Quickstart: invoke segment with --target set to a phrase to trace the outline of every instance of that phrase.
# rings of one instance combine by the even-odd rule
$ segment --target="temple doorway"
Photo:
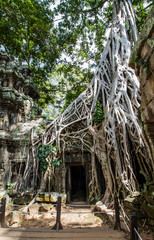
[[[86,201],[86,175],[85,166],[71,166],[71,186],[72,184],[71,191],[71,201],[75,202],[82,201]]]
[[[67,202],[84,202],[88,200],[88,193],[89,175],[89,164],[81,165],[83,164],[77,163],[73,164],[72,162],[72,164],[68,164],[66,167],[66,188],[67,198]]]

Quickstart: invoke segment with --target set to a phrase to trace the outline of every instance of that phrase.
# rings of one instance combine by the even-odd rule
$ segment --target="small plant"
[[[142,59],[138,56],[133,56],[131,61],[132,63],[136,63],[141,67],[142,67],[144,73],[147,69],[148,67],[147,63],[148,64],[146,59],[142,60],[144,59]]]
[[[39,135],[42,135],[46,126],[46,124],[44,122],[38,127],[37,132]]]
[[[52,145],[48,144],[44,145],[40,144],[38,148],[37,157],[39,161],[40,165],[40,170],[45,172],[49,166],[54,167],[60,166],[62,164],[62,160],[60,160],[57,158],[55,158],[57,151],[58,150],[56,146],[54,148]]]
[[[92,119],[94,123],[98,124],[97,125],[101,123],[105,118],[105,115],[103,111],[102,110],[100,102],[97,100],[96,101],[96,109],[93,116],[93,119]]]
[[[14,185],[14,183],[8,182],[7,184],[7,188],[8,190],[12,190]]]
[[[99,199],[99,197],[97,196],[92,195],[90,199],[90,203],[93,203],[98,201]]]

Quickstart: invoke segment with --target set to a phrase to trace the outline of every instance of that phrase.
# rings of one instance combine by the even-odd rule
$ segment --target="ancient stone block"
[[[147,80],[145,85],[143,85],[145,86],[141,88],[141,98],[142,100],[141,105],[142,109],[143,109],[147,108],[148,104],[152,101],[153,98],[154,100],[154,80],[152,74],[151,77]]]
[[[13,223],[17,222],[17,223],[21,222],[25,220],[25,215],[26,217],[27,213],[21,214],[21,212],[16,212],[14,211],[11,215],[10,220],[7,220],[11,223]]]
[[[149,195],[154,197],[154,184],[150,184],[152,185],[149,185],[148,189],[148,193]],[[154,205],[154,202],[153,203]]]
[[[31,214],[35,213],[36,214],[39,212],[40,204],[36,203],[34,205],[33,203],[30,207],[29,205],[29,213]]]
[[[44,203],[41,205],[40,203],[39,208],[39,210],[37,211],[42,212],[47,212],[54,208],[54,205],[48,204],[49,203]],[[32,204],[32,206],[33,206],[33,205]]]
[[[142,207],[148,217],[153,219],[154,213],[154,205],[149,204],[151,203],[144,202],[142,205]]]
[[[152,51],[149,45],[145,42],[143,47],[141,51],[141,59],[144,60],[142,59],[147,59],[149,55],[150,56],[151,55],[151,51]]]
[[[37,196],[36,201],[41,202],[46,202],[57,203],[57,202],[59,195],[62,199],[62,201],[61,199],[62,203],[66,203],[66,194],[59,193],[55,192],[48,193],[46,192],[42,192],[44,193],[39,193]]]
[[[149,67],[151,71],[154,71],[154,51],[152,55],[150,58],[149,63]],[[153,39],[153,41],[154,41],[154,40]]]
[[[147,106],[143,111],[142,115],[145,122],[145,123],[148,122],[153,121],[154,123],[154,98]]]
[[[153,203],[154,205],[154,189],[152,193],[153,193],[153,196],[145,196],[146,201],[152,205]]]
[[[29,134],[36,122],[36,128],[38,125],[38,120],[26,124],[26,121],[31,120],[37,115],[41,112],[35,101],[36,97],[38,99],[39,95],[37,92],[37,88],[35,84],[33,84],[33,80],[27,67],[23,69],[19,69],[15,63],[8,57],[6,53],[0,51],[0,127],[1,131],[0,136],[0,145],[2,145],[1,150],[2,154],[0,154],[0,163],[4,162],[3,173],[4,174],[0,174],[1,178],[0,183],[0,188],[5,187],[8,179],[16,181],[16,176],[19,169],[17,169],[16,174],[9,176],[10,171],[9,169],[11,165],[10,164],[13,160],[21,162],[21,161],[25,161],[25,156],[26,152],[25,150],[23,155],[22,151],[23,147],[23,142],[26,146],[30,140]],[[26,85],[27,95],[23,94],[23,87],[24,83]],[[25,125],[21,128],[18,124],[25,121]],[[11,149],[11,143],[13,147],[13,152]]]
[[[147,68],[146,71],[143,70],[143,68],[139,77],[141,88],[141,92],[143,90],[144,92],[144,88],[143,88],[147,81],[150,77],[152,73],[151,72],[149,68]]]

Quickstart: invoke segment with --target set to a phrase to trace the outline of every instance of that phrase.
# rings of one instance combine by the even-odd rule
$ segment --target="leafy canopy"
[[[64,63],[63,68],[60,68],[61,74],[63,73],[65,80],[64,81],[66,85],[65,79],[69,83],[70,88],[67,92],[64,97],[64,108],[68,106],[84,89],[82,85],[84,80],[84,83],[88,83],[87,78],[89,76],[89,82],[92,78],[92,71],[90,77],[90,70],[97,65],[100,58],[100,54],[103,50],[106,38],[105,34],[107,29],[111,27],[112,19],[112,8],[113,0],[104,1],[106,0],[61,0],[54,10],[54,16],[57,16],[58,20],[57,27],[56,25],[57,32],[61,41],[66,42],[65,47],[63,51],[71,60],[68,64]],[[144,4],[146,1],[140,0],[132,1],[137,23],[139,33],[142,29],[142,28],[150,7],[146,8]],[[82,66],[85,64],[86,61],[89,70],[86,74],[87,77],[83,79],[79,73],[78,69],[83,72]],[[76,83],[76,76],[69,70],[73,65],[78,73],[78,79],[80,78]],[[147,1],[148,7],[151,6],[152,1]],[[56,72],[59,74],[59,67]],[[61,80],[59,83],[61,84]]]
[[[89,70],[85,68],[86,69],[83,69],[79,66],[74,65],[69,63],[62,63],[58,65],[57,65],[55,69],[52,73],[49,78],[49,80],[55,93],[54,96],[55,97],[54,106],[52,105],[46,107],[45,109],[45,113],[44,115],[50,120],[54,118],[66,109],[66,108],[73,100],[77,98],[79,94],[80,94],[86,89],[93,77],[93,73]],[[48,91],[50,91],[50,86],[48,86]]]
[[[61,52],[61,48],[56,33],[56,29],[54,28],[53,17],[53,13],[50,9],[50,5],[55,1],[51,0],[0,0],[0,45],[3,45],[8,53],[12,55],[20,64],[20,65],[25,64],[31,68],[34,80],[38,85],[41,97],[46,103],[53,102],[53,95],[49,94],[46,94],[45,90],[48,83],[48,75],[52,70],[52,69],[55,64],[57,59],[59,59]]]
[[[83,82],[86,78],[81,75],[88,76],[89,72],[82,69],[86,61],[88,68],[91,69],[97,65],[100,58],[100,54],[103,50],[106,38],[106,30],[111,26],[112,18],[112,10],[113,0],[60,0],[57,5],[57,1],[51,0],[0,0],[0,45],[3,45],[8,53],[12,55],[22,64],[26,64],[31,68],[34,81],[37,83],[40,94],[40,99],[39,103],[43,108],[47,104],[55,102],[55,84],[51,83],[50,79],[53,72],[57,71],[58,76],[59,74],[56,65],[62,64],[64,67],[60,69],[64,76],[67,74],[66,78],[69,82],[70,88],[65,98],[65,107],[84,90],[83,86]],[[132,2],[135,12],[136,20],[139,32],[141,31],[145,20],[151,5],[152,5],[152,1],[148,0],[133,0]],[[70,68],[74,69],[78,73],[71,73]],[[61,91],[58,85],[58,91]],[[147,6],[143,5],[147,2]],[[62,92],[66,89],[62,88]]]
[[[49,52],[52,51],[51,55],[57,54],[55,50],[56,46],[53,45],[55,41],[54,32],[50,30],[53,26],[53,14],[49,7],[49,3],[52,1],[30,0],[0,0],[0,18],[1,34],[0,36],[1,44],[5,46],[6,50],[15,57],[19,58],[22,62],[26,62],[28,65],[33,64],[40,65],[41,63],[46,64],[46,62]]]
[[[60,16],[57,27],[60,39],[67,42],[68,38],[71,43],[65,47],[65,53],[72,57],[72,61],[80,61],[80,64],[83,64],[83,61],[93,59],[95,63],[99,61],[100,57],[100,53],[102,52],[106,38],[105,34],[107,29],[111,27],[112,19],[112,12],[113,0],[61,0],[58,6],[55,8],[54,13],[55,15]],[[138,0],[134,0],[132,3],[134,8],[138,29],[140,31],[141,31],[145,19],[147,15],[150,8],[146,8],[144,11],[146,1],[147,3],[151,3],[152,5],[152,1]]]

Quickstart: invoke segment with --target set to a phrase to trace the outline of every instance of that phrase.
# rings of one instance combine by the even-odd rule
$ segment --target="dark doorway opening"
[[[71,201],[77,202],[80,201],[86,201],[86,173],[85,166],[71,166]]]

